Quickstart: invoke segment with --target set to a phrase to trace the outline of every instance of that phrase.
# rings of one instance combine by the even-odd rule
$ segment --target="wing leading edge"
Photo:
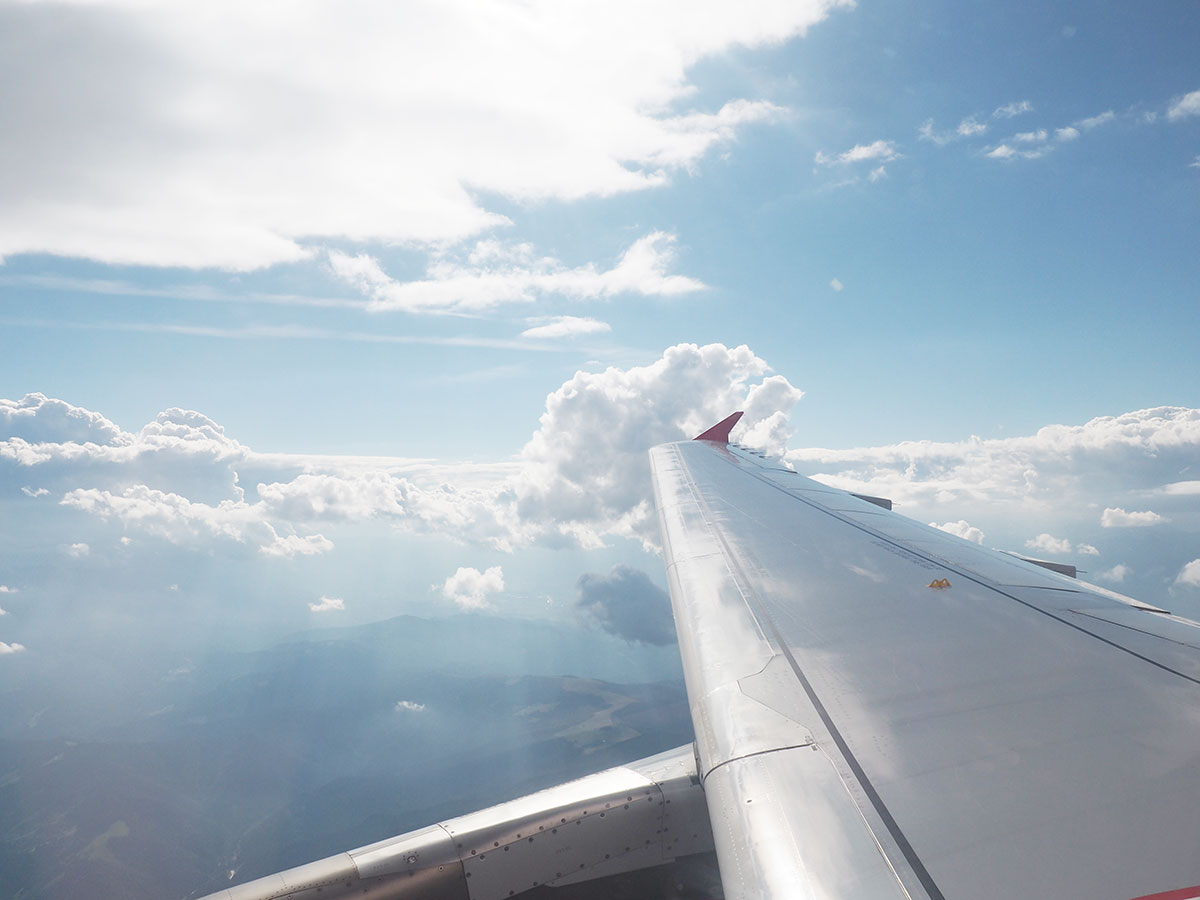
[[[1126,900],[1200,883],[1200,630],[1195,624],[1003,554],[987,551],[703,435],[701,440],[659,446],[650,452],[670,587],[697,741],[698,756],[726,897],[943,898],[1079,897]]]

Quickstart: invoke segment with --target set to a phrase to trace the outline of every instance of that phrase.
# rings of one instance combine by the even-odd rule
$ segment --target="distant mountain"
[[[214,654],[163,673],[114,706],[123,713],[105,723],[81,716],[79,735],[36,739],[37,726],[0,742],[0,883],[5,897],[56,900],[83,896],[106,900],[195,896],[246,879],[355,846],[690,741],[691,723],[673,649],[631,647],[610,636],[547,624],[474,615],[425,620],[406,616],[373,625],[306,632],[255,652]],[[641,670],[664,675],[651,683],[622,683]],[[0,704],[30,704],[9,692]]]

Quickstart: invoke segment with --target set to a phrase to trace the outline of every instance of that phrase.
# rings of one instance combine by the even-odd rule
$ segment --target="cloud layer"
[[[746,347],[680,344],[646,365],[578,372],[550,394],[536,430],[512,460],[503,463],[459,465],[422,461],[260,454],[238,442],[208,417],[193,411],[169,409],[137,432],[125,432],[99,413],[37,395],[0,404],[8,413],[9,436],[0,442],[0,486],[12,501],[62,518],[56,552],[73,565],[102,565],[109,554],[156,541],[196,553],[296,560],[332,551],[340,529],[367,522],[506,552],[528,546],[597,548],[623,538],[654,550],[658,538],[645,450],[660,442],[690,438],[738,408],[746,411],[733,439],[789,460],[797,469],[839,487],[894,500],[899,511],[976,542],[1039,553],[1096,558],[1097,570],[1192,590],[1191,576],[1178,574],[1194,553],[1194,537],[1200,530],[1193,465],[1200,456],[1200,410],[1167,406],[1102,417],[1077,425],[1050,425],[1029,436],[835,450],[789,447],[792,410],[804,394]],[[438,587],[447,601],[467,608],[487,603],[502,582],[502,572],[464,567]]]
[[[592,264],[569,268],[556,259],[538,256],[530,244],[507,245],[494,240],[479,242],[463,261],[441,256],[430,265],[426,279],[402,282],[389,277],[376,259],[366,254],[351,255],[337,251],[329,252],[329,264],[333,273],[368,297],[371,311],[438,312],[479,312],[510,303],[529,303],[541,296],[554,294],[574,299],[599,299],[628,293],[646,296],[670,296],[700,291],[706,286],[695,279],[667,272],[673,260],[674,235],[656,231],[633,242],[612,268],[600,271]]]
[[[303,458],[258,454],[226,435],[223,428],[201,413],[171,408],[136,433],[125,432],[95,413],[35,394],[1,408],[22,410],[19,430],[39,441],[13,436],[0,442],[0,469],[10,485],[28,499],[89,516],[117,529],[112,539],[138,534],[192,549],[288,558],[321,554],[334,548],[325,532],[341,523],[379,521],[407,531],[436,534],[506,550],[535,543],[597,547],[613,536],[635,537],[652,547],[657,541],[646,451],[653,444],[691,437],[738,408],[746,413],[735,435],[748,444],[780,455],[789,435],[788,412],[803,395],[746,347],[680,345],[670,348],[648,366],[578,373],[550,395],[538,427],[513,464],[458,467],[332,458]]]
[[[23,139],[6,142],[0,167],[0,256],[42,251],[115,263],[252,268],[305,258],[323,238],[393,243],[455,241],[508,221],[479,200],[486,193],[526,202],[608,195],[653,187],[696,164],[715,144],[731,142],[741,126],[777,115],[770,103],[732,98],[717,109],[679,109],[690,93],[688,67],[729,47],[774,44],[801,33],[848,0],[658,3],[565,4],[544,0],[521,3],[448,0],[382,5],[360,1],[251,5],[224,0],[163,4],[110,0],[98,3],[0,4],[0,35],[23,52],[6,52],[0,94],[8,130]]]

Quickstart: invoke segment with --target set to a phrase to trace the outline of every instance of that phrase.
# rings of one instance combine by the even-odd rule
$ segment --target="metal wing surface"
[[[940,532],[724,443],[725,436],[655,447],[651,456],[670,587],[697,741],[698,756],[726,897],[903,898],[1170,898],[1200,897],[1200,832],[1200,625]]]

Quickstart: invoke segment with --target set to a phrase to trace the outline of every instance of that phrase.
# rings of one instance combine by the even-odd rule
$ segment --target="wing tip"
[[[731,431],[743,415],[743,411],[737,411],[692,439],[699,441],[710,441],[722,444],[728,444]]]

